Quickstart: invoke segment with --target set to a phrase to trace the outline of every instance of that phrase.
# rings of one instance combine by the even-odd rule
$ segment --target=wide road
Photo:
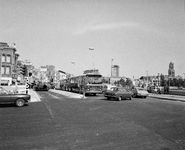
[[[24,150],[26,149],[37,150],[114,150],[178,150],[185,149],[185,103],[176,101],[170,101],[151,98],[141,99],[143,98],[135,98],[131,100],[116,101],[114,100],[107,100],[101,95],[93,96],[89,96],[85,99],[69,98],[63,95],[50,92],[44,92],[40,91],[39,94],[41,98],[41,102],[29,103],[27,106],[19,108],[12,105],[0,105],[0,150]]]

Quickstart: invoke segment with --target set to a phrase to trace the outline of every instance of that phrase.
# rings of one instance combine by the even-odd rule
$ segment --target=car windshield
[[[111,87],[110,90],[113,91],[118,91],[118,88],[116,87]]]
[[[128,90],[124,88],[120,88],[119,91],[124,92],[128,92]]]
[[[141,91],[145,91],[147,90],[143,88],[139,88],[137,90]]]
[[[8,94],[9,93],[6,89],[2,88],[0,88],[0,95],[4,94]]]

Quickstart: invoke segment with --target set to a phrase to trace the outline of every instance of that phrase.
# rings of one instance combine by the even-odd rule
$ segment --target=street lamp
[[[93,74],[94,72],[94,52],[93,54]],[[95,51],[94,50],[94,48],[90,47],[89,46],[89,50]]]
[[[70,62],[74,65],[74,70],[73,77],[75,74],[75,62],[74,61]]]

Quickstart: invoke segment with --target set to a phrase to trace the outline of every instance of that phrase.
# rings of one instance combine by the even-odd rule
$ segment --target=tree
[[[161,81],[160,79],[160,84],[161,86],[165,86],[166,82],[164,78],[164,75],[162,73],[160,76]]]
[[[125,80],[121,78],[120,80],[120,84],[123,88],[124,86],[125,88],[126,84]]]
[[[130,90],[133,86],[133,84],[130,78],[127,78],[126,81],[126,85]]]

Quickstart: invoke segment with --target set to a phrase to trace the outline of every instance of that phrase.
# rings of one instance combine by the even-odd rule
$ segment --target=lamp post
[[[158,72],[158,86],[160,86],[160,74]]]
[[[170,69],[169,78],[168,76],[169,80],[169,89],[170,87],[170,81],[172,77],[172,73]]]
[[[93,54],[93,74],[94,72],[94,52]],[[94,48],[90,47],[89,46],[89,50],[95,51],[94,50]]]
[[[74,61],[70,62],[74,65],[74,69],[73,76],[75,75],[75,62]]]
[[[112,76],[112,71],[113,63],[113,59],[111,59],[111,78]]]

